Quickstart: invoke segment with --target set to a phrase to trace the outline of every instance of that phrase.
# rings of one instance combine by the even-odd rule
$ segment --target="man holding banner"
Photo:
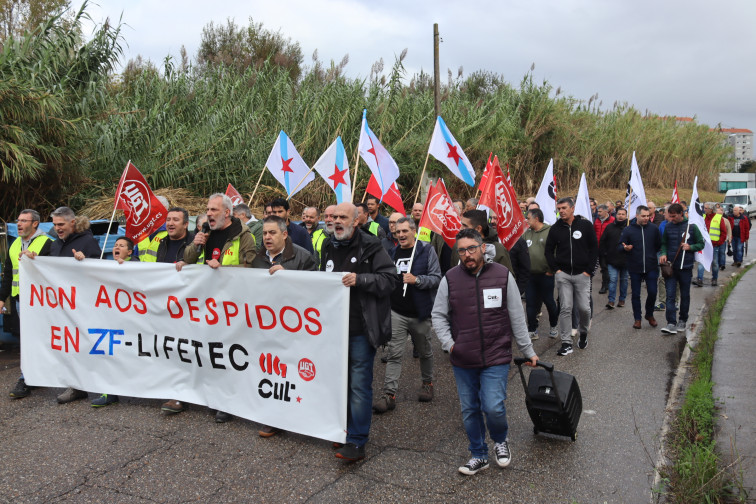
[[[391,339],[391,306],[390,295],[397,283],[396,268],[378,239],[358,229],[357,208],[353,204],[345,202],[338,205],[333,213],[334,235],[323,244],[320,267],[321,271],[342,273],[342,284],[350,289],[349,319],[347,418],[347,431],[346,444],[339,446],[335,456],[348,461],[362,460],[365,456],[365,445],[368,439],[372,416],[372,397],[373,365],[377,347],[385,344]]]
[[[177,269],[181,270],[184,264],[194,264],[203,262],[214,269],[221,267],[251,267],[256,255],[256,251],[253,236],[240,220],[232,216],[233,204],[227,194],[217,193],[210,196],[207,206],[207,212],[209,231],[200,230],[196,233],[192,244],[187,247],[185,251],[183,261],[177,263]],[[225,412],[218,410],[215,417],[216,423],[224,423],[231,420],[232,416]]]

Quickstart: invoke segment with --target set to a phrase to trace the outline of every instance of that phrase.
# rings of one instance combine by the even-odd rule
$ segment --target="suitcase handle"
[[[553,364],[539,360],[535,365],[542,367],[551,373],[554,368]],[[515,357],[514,362],[519,368],[525,363],[530,361],[530,359],[519,357]]]

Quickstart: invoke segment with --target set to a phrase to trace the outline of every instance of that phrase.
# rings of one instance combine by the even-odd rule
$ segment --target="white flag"
[[[544,215],[544,223],[552,225],[557,221],[556,204],[556,183],[553,171],[553,159],[551,159],[543,178],[541,185],[535,199]]]
[[[642,205],[646,207],[647,203],[645,192],[635,154],[633,151],[631,166],[631,175],[627,187],[625,205],[628,215],[628,220],[635,216],[637,207]]]
[[[442,118],[438,115],[429,147],[428,153],[447,166],[453,174],[469,185],[474,187],[475,183],[475,171],[461,147],[449,130]]]
[[[705,223],[703,205],[699,199],[697,189],[697,175],[694,181],[693,191],[691,199],[691,203],[688,210],[688,218],[691,225],[696,225],[704,238],[705,246],[703,250],[695,253],[695,260],[703,265],[706,271],[710,271],[713,258],[713,246]]]
[[[313,167],[333,190],[336,193],[337,203],[348,202],[352,202],[348,161],[340,135],[327,149],[313,166]]]
[[[292,141],[283,130],[279,134],[267,160],[266,165],[271,174],[283,185],[289,198],[304,188],[310,182],[316,177],[310,170],[297,151]]]
[[[366,118],[366,110],[363,110],[363,116],[362,123],[358,145],[359,153],[361,157],[369,167],[379,186],[383,194],[388,193],[392,185],[399,176],[399,169],[397,164],[390,154],[381,143],[369,127]]]
[[[581,179],[577,196],[577,200],[575,204],[575,215],[580,215],[585,218],[590,222],[593,222],[593,219],[590,204],[590,199],[586,182],[585,173],[582,173]]]

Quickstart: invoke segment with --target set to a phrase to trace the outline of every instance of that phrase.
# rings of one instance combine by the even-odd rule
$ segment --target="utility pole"
[[[439,36],[438,23],[435,22],[433,31],[434,49],[434,93],[435,115],[440,117],[440,75],[439,52]]]

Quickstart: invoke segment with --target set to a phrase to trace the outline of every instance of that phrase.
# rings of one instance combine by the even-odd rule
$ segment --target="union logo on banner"
[[[488,207],[496,214],[497,220],[496,228],[499,240],[509,251],[525,230],[525,222],[523,214],[519,210],[513,187],[507,181],[500,167],[497,156],[495,157],[491,170],[487,186],[482,192],[479,204]]]
[[[229,183],[225,193],[231,200],[233,205],[236,206],[240,204],[244,203],[244,200],[240,194],[233,185]]]
[[[129,161],[121,177],[116,194],[115,208],[123,210],[126,220],[126,235],[136,244],[164,224],[167,216],[167,210],[151,190],[143,176],[135,166]]]
[[[442,179],[440,178],[435,187],[431,185],[419,226],[426,228],[441,235],[446,243],[451,247],[454,247],[457,233],[461,230],[461,224],[460,217],[446,189]]]

